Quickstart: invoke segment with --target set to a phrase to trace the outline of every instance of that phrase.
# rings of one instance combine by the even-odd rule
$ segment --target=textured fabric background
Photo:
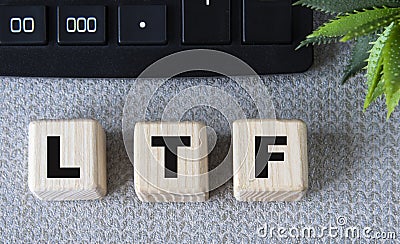
[[[238,202],[233,197],[232,180],[211,193],[211,199],[204,203],[167,203],[163,204],[141,203],[135,194],[133,184],[133,169],[125,150],[122,135],[122,114],[125,98],[135,80],[61,79],[1,78],[0,89],[0,242],[43,242],[48,241],[103,242],[163,241],[172,242],[262,242],[276,241],[295,242],[318,241],[343,242],[345,237],[330,238],[325,231],[323,238],[280,238],[276,232],[272,238],[257,236],[257,230],[266,224],[267,228],[299,228],[312,227],[316,229],[334,227],[344,223],[343,227],[354,226],[361,229],[369,227],[375,232],[396,232],[396,239],[387,242],[400,241],[399,175],[400,171],[400,109],[395,110],[389,122],[385,120],[386,110],[382,98],[365,113],[361,112],[366,87],[363,76],[358,76],[342,87],[338,82],[349,53],[348,45],[340,44],[315,48],[315,64],[308,72],[300,74],[268,76],[262,77],[265,85],[273,95],[277,118],[296,118],[304,120],[308,124],[309,164],[310,191],[302,201],[293,203],[258,203]],[[107,145],[108,195],[101,201],[46,202],[36,199],[29,191],[27,184],[28,138],[28,122],[39,119],[67,119],[72,118],[93,118],[101,122],[107,133]],[[211,108],[196,108],[186,114],[186,119],[201,120],[214,127],[220,138],[216,149],[210,157],[210,163],[214,164],[226,153],[230,140],[229,126],[223,116]],[[162,99],[186,85],[205,83],[218,86],[230,80],[219,78],[174,79],[168,88],[156,95]],[[148,119],[157,119],[163,103],[153,102],[148,111]],[[244,108],[251,116],[252,104],[243,103]],[[240,99],[240,92],[232,90],[233,94]],[[327,17],[317,15],[317,22]],[[362,242],[369,241],[361,237]]]

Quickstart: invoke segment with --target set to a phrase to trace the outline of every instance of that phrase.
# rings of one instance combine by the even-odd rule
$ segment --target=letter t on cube
[[[134,176],[135,190],[140,200],[147,202],[177,202],[204,201],[208,199],[208,178],[207,137],[205,125],[197,122],[142,122],[135,125],[134,142]]]

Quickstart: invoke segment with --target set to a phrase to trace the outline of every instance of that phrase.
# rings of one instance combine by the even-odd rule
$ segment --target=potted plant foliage
[[[336,15],[336,17],[321,26],[307,37],[300,45],[299,48],[312,44],[323,44],[340,41],[341,42],[354,41],[352,56],[343,76],[342,83],[346,82],[348,79],[364,69],[366,69],[366,77],[368,88],[364,105],[364,110],[368,108],[371,103],[381,96],[385,96],[387,108],[387,117],[388,119],[399,103],[400,97],[400,0],[300,0],[294,4],[309,7],[316,10]]]

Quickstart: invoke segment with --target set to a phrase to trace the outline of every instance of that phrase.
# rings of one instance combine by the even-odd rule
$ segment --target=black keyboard
[[[192,49],[212,49],[222,51],[240,58],[254,69],[259,74],[290,73],[306,71],[312,63],[313,52],[311,47],[294,50],[298,45],[312,30],[312,10],[297,6],[293,7],[291,0],[133,0],[102,0],[67,0],[63,1],[37,0],[0,0],[0,76],[52,77],[68,77],[109,78],[137,77],[147,67],[161,58],[180,51]],[[237,75],[249,75],[238,73]]]

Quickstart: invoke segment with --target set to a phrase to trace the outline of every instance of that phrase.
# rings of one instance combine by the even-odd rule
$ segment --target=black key
[[[145,0],[93,0],[89,1],[69,0],[0,0],[0,76],[67,77],[117,78],[137,77],[151,64],[169,54],[183,51],[189,48],[212,48],[233,54],[247,63],[260,75],[303,72],[311,65],[313,57],[312,46],[295,51],[296,46],[312,31],[312,10],[300,6],[290,7],[290,0]],[[212,72],[184,72],[178,76],[208,76],[217,74]],[[248,75],[249,71],[235,70],[233,75]],[[267,19],[257,24],[256,16]],[[60,17],[56,14],[60,6]],[[62,26],[58,27],[58,16]],[[256,46],[250,43],[261,43]],[[247,26],[243,25],[246,18]]]
[[[166,19],[166,5],[133,5],[131,6],[119,6],[119,43],[123,45],[135,45],[158,44],[167,44]]]
[[[286,44],[291,43],[292,39],[292,0],[243,0],[243,43],[250,44]]]
[[[47,43],[47,37],[46,30],[47,32],[46,21],[46,6],[0,6],[0,45],[38,45]]]
[[[230,0],[182,0],[182,23],[183,27],[182,40],[183,44],[229,44],[231,40],[230,39]]]
[[[105,6],[58,6],[58,43],[62,45],[101,45],[106,43],[106,10]]]

